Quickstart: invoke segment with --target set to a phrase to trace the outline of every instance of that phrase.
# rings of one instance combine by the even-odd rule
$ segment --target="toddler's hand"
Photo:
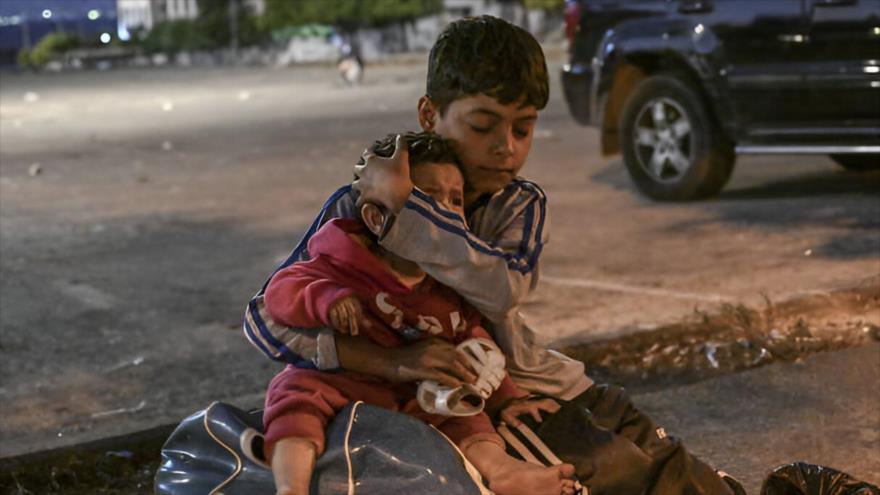
[[[562,407],[554,400],[549,398],[541,399],[532,399],[527,397],[520,399],[515,399],[500,412],[500,419],[511,426],[518,426],[521,422],[517,417],[527,414],[531,415],[537,423],[542,421],[540,411],[545,411],[551,413],[557,412]]]
[[[363,317],[363,310],[360,301],[354,296],[350,295],[342,298],[335,302],[331,307],[328,314],[332,327],[343,334],[358,335],[360,322]]]

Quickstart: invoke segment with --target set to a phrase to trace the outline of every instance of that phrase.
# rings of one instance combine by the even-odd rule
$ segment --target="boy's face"
[[[432,130],[445,138],[454,140],[462,167],[466,189],[466,201],[470,203],[483,194],[496,192],[508,185],[518,174],[524,163],[530,150],[538,112],[534,106],[524,106],[519,102],[502,104],[490,96],[481,94],[458,99],[448,105],[442,116],[428,97],[422,97],[419,104],[419,119],[424,130]]]
[[[411,169],[411,179],[414,185],[432,197],[435,201],[446,209],[455,213],[465,219],[464,204],[464,179],[457,165],[450,163],[429,163],[421,163]]]

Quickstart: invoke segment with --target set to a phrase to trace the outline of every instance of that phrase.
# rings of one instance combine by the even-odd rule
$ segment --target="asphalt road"
[[[368,143],[384,134],[416,128],[415,104],[423,89],[422,64],[369,66],[364,87],[342,88],[329,68],[124,71],[53,75],[0,75],[0,372],[0,457],[112,435],[174,421],[218,399],[247,407],[260,404],[262,390],[278,366],[265,360],[242,339],[239,325],[244,304],[292,247],[328,194],[351,177],[351,165]],[[880,174],[845,173],[824,157],[741,157],[729,187],[714,201],[656,205],[635,193],[618,158],[600,158],[596,131],[578,126],[567,113],[556,77],[560,61],[553,61],[552,100],[540,119],[530,161],[522,173],[547,189],[552,217],[551,243],[544,252],[542,286],[524,309],[546,342],[592,339],[675,321],[699,311],[715,311],[722,303],[760,304],[849,285],[880,273]],[[880,314],[847,312],[826,315],[829,322],[860,320],[880,323]]]
[[[875,343],[864,347],[819,355],[796,364],[777,364],[692,385],[636,396],[634,402],[673,435],[677,436],[699,457],[740,479],[749,494],[758,495],[762,483],[772,469],[799,461],[839,469],[860,480],[880,485],[880,345]]]

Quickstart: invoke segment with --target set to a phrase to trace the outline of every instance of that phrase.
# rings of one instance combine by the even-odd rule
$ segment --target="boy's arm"
[[[264,296],[265,286],[248,302],[242,328],[248,341],[270,359],[303,367],[331,370],[342,368],[382,377],[391,381],[404,381],[435,380],[450,386],[459,386],[463,381],[472,382],[475,378],[468,368],[467,361],[451,344],[433,339],[398,348],[385,348],[366,339],[344,335],[337,335],[331,328],[295,328],[274,320],[267,310]],[[354,218],[356,194],[350,186],[344,186],[332,194],[327,200],[311,226],[279,270],[295,262],[309,259],[306,246],[313,233],[328,220],[339,217]]]
[[[467,361],[451,344],[433,339],[397,348],[385,348],[365,338],[337,334],[331,328],[295,328],[274,320],[267,310],[264,296],[265,286],[247,303],[243,327],[246,338],[266,356],[273,360],[284,362],[297,366],[329,370],[342,368],[382,377],[391,381],[415,381],[431,379],[452,386],[460,386],[463,380],[469,382],[476,379],[467,367]],[[309,259],[306,247],[311,236],[322,224],[333,218],[354,218],[356,194],[352,192],[351,186],[344,186],[330,196],[308,230],[279,270],[295,262]]]
[[[296,365],[300,367],[309,367],[328,370],[340,368],[334,331],[329,328],[294,328],[274,320],[266,309],[264,294],[268,281],[249,302],[244,315],[243,328],[246,338],[259,350],[270,359]],[[311,225],[287,259],[280,265],[278,271],[298,261],[308,260],[307,244],[314,232],[330,219],[340,217],[349,218],[353,217],[355,208],[355,194],[351,190],[351,186],[347,185],[340,188],[329,197]]]
[[[382,158],[366,150],[355,170],[358,179],[351,186],[360,193],[360,200],[382,205],[397,216],[389,219],[380,242],[383,247],[406,259],[418,262],[424,270],[442,283],[457,290],[492,322],[500,322],[537,283],[538,258],[547,238],[546,198],[536,184],[517,179],[493,197],[483,216],[487,221],[475,226],[474,234],[453,214],[438,207],[432,198],[415,188],[409,177],[410,167],[406,147],[399,135],[391,158]]]
[[[337,358],[335,333],[330,327],[314,328],[295,328],[275,321],[266,309],[264,296],[260,293],[249,301],[244,316],[243,329],[247,340],[266,356],[273,360],[292,364],[298,367],[315,368],[323,370],[331,370],[339,368],[340,364]]]
[[[395,218],[390,219],[380,242],[382,246],[400,256],[416,262],[433,277],[445,285],[454,288],[492,322],[500,322],[537,284],[538,260],[541,252],[548,239],[548,217],[546,209],[546,198],[540,188],[528,181],[516,180],[492,199],[483,212],[475,232],[470,231],[460,218],[438,206],[432,198],[415,188]]]

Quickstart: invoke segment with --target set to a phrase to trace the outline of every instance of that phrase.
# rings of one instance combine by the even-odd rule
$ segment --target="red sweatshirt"
[[[351,236],[364,236],[365,230],[360,222],[350,219],[334,219],[323,226],[309,241],[308,250],[313,259],[296,263],[281,270],[273,276],[265,292],[266,309],[275,321],[292,327],[311,328],[330,326],[329,309],[340,298],[350,295],[356,296],[363,303],[365,321],[359,325],[360,334],[383,346],[392,347],[432,337],[440,338],[455,344],[473,337],[492,338],[480,324],[481,315],[470,306],[453,290],[428,277],[413,288],[407,287],[396,278],[384,263],[367,248]],[[516,387],[508,376],[493,396],[491,402],[528,395]]]

